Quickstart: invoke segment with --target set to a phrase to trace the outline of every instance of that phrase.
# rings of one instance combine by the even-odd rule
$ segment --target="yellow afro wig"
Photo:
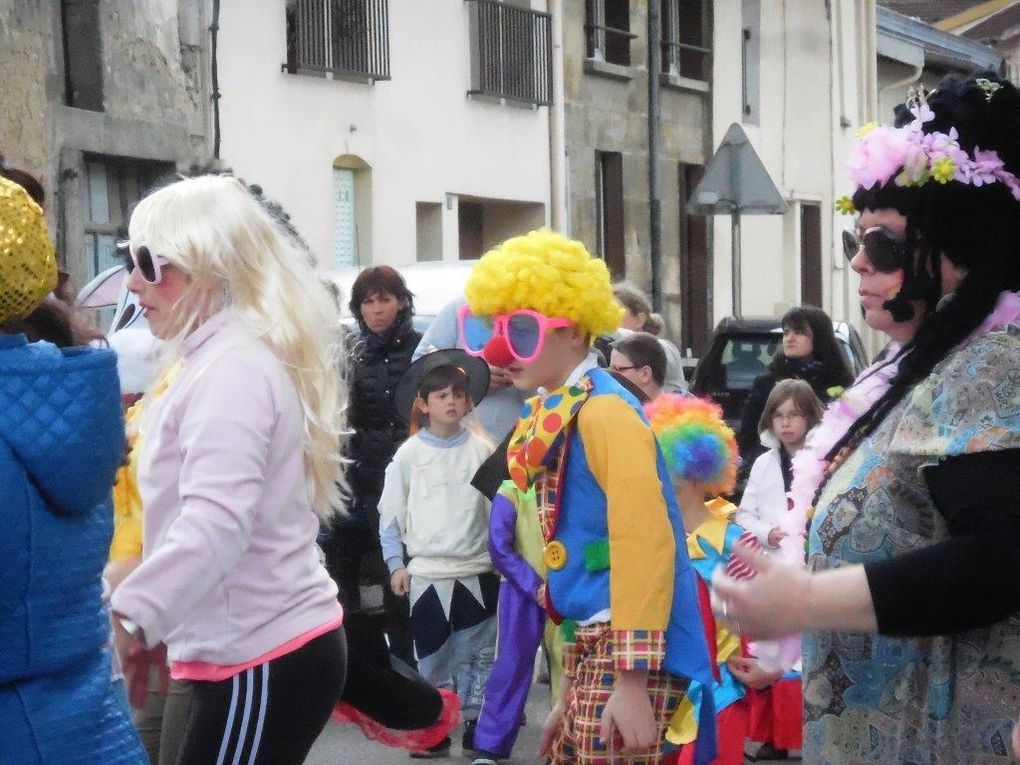
[[[603,261],[590,255],[583,244],[545,229],[507,240],[484,255],[473,270],[466,284],[465,292],[471,312],[480,315],[498,315],[525,308],[537,311],[549,317],[571,318],[582,331],[592,338],[614,332],[618,327],[623,310],[613,295],[608,269]]]

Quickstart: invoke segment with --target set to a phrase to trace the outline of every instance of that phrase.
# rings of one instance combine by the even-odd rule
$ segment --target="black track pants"
[[[338,700],[344,684],[346,661],[346,641],[341,627],[311,641],[294,652],[244,671],[226,680],[214,682],[193,681],[193,694],[185,730],[180,765],[297,765],[303,762]]]

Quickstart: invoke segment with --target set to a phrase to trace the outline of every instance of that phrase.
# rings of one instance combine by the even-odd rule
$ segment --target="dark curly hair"
[[[1020,291],[1020,204],[1002,182],[978,187],[953,180],[947,183],[928,182],[918,187],[899,187],[894,182],[857,191],[852,198],[857,210],[891,208],[906,216],[908,240],[918,242],[920,259],[914,265],[917,274],[929,273],[928,283],[913,297],[925,300],[929,309],[911,342],[901,350],[899,368],[886,394],[868,410],[830,452],[830,459],[847,445],[852,445],[880,422],[914,385],[926,378],[950,350],[967,338],[993,309],[1001,291]],[[987,70],[965,79],[949,75],[926,97],[935,117],[923,125],[923,131],[948,133],[955,127],[961,147],[973,156],[976,148],[996,151],[1009,172],[1020,175],[1020,94],[1011,82]],[[935,308],[940,296],[939,264],[942,257],[968,270],[952,298]],[[915,119],[905,104],[896,107],[896,127],[901,127]],[[977,82],[980,78],[1000,86],[991,93]]]

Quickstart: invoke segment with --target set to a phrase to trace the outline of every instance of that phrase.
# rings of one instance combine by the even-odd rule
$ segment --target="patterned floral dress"
[[[984,765],[1012,762],[1010,743],[1011,725],[1020,706],[1020,613],[998,623],[951,636],[908,639],[853,633],[813,632],[804,635],[805,764],[856,765],[866,763],[903,763],[931,765]],[[988,333],[946,357],[925,381],[915,387],[837,470],[822,493],[809,535],[809,562],[814,571],[884,560],[948,539],[946,523],[932,501],[919,469],[948,456],[1020,447],[1020,327],[1012,325],[1005,331]],[[1002,586],[1020,586],[1020,580]]]

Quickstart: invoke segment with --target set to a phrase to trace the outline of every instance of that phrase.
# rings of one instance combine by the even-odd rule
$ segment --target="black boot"
[[[462,741],[462,749],[464,754],[475,753],[474,744],[474,733],[477,722],[476,720],[465,720]]]

